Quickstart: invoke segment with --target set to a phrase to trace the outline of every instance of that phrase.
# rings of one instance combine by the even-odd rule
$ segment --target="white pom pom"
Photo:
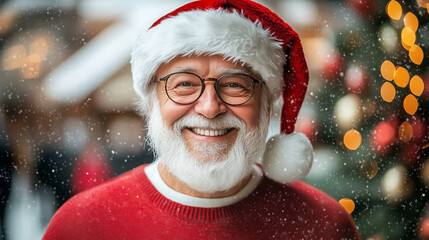
[[[282,183],[288,183],[300,180],[306,176],[310,170],[313,162],[313,148],[308,138],[303,133],[293,133],[289,134],[280,134],[272,137],[269,140],[266,147],[263,158],[263,168],[266,176],[275,181]]]

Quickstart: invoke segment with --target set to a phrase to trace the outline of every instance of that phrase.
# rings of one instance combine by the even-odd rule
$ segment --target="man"
[[[274,13],[259,4],[245,0],[209,0],[190,3],[161,18],[146,32],[142,33],[132,53],[132,70],[135,89],[141,99],[140,109],[147,118],[149,140],[155,151],[157,159],[154,163],[139,167],[100,186],[79,194],[68,201],[54,216],[43,239],[360,239],[350,216],[338,203],[318,190],[301,182],[297,181],[308,173],[312,160],[312,149],[308,140],[301,134],[292,133],[298,112],[304,97],[308,81],[308,72],[298,35]],[[282,134],[270,139],[264,153],[265,141],[273,104],[282,94],[284,102],[281,127]],[[262,167],[256,163],[264,152]]]

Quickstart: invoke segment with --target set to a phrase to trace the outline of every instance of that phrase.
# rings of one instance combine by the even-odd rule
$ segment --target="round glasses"
[[[261,82],[248,75],[240,73],[236,73],[226,74],[218,78],[211,78],[203,79],[194,73],[186,72],[174,72],[158,79],[158,81],[165,81],[165,91],[167,95],[173,102],[184,105],[193,103],[198,100],[203,93],[205,88],[205,81],[214,81],[214,87],[218,97],[223,102],[229,105],[241,105],[246,103],[252,98],[255,89],[255,85],[261,83]]]

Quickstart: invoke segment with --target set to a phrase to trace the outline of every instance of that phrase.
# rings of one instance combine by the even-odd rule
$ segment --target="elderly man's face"
[[[227,114],[235,115],[245,123],[248,131],[254,130],[259,125],[261,88],[260,84],[256,85],[254,96],[246,103],[242,105],[236,106],[227,105],[220,100],[216,94],[214,87],[214,82],[206,82],[206,87],[202,95],[196,102],[186,105],[181,105],[170,100],[165,91],[165,80],[157,84],[157,94],[160,106],[161,115],[165,125],[172,128],[175,122],[186,115],[190,115],[195,114],[203,116],[208,119],[212,119]],[[250,75],[252,75],[248,68],[223,59],[222,56],[214,55],[216,56],[200,56],[178,57],[168,63],[161,65],[157,72],[156,77],[159,78],[174,72],[185,71],[194,73],[204,79],[209,78],[218,78],[226,73],[239,70]],[[184,128],[181,132],[189,151],[194,154],[195,144],[222,142],[227,143],[229,147],[233,145],[237,136],[237,129]],[[207,136],[205,130],[212,130],[214,134],[219,134],[219,136]]]

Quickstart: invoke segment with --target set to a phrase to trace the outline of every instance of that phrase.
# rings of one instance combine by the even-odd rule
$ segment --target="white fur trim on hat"
[[[313,148],[308,138],[303,133],[293,133],[289,134],[279,134],[269,139],[263,156],[263,169],[267,177],[275,181],[282,183],[288,183],[300,180],[306,176],[310,170],[313,162]]]
[[[258,22],[253,22],[239,13],[220,10],[196,10],[194,11],[182,12],[175,16],[165,19],[159,24],[140,35],[132,52],[131,57],[132,74],[134,81],[134,87],[143,104],[143,108],[147,107],[149,95],[149,84],[161,64],[168,62],[178,56],[201,55],[207,54],[212,55],[223,55],[226,59],[245,64],[251,67],[253,71],[259,74],[266,83],[273,99],[279,98],[283,88],[283,67],[286,60],[282,47],[283,43],[276,38]],[[147,108],[142,110],[147,113]]]

